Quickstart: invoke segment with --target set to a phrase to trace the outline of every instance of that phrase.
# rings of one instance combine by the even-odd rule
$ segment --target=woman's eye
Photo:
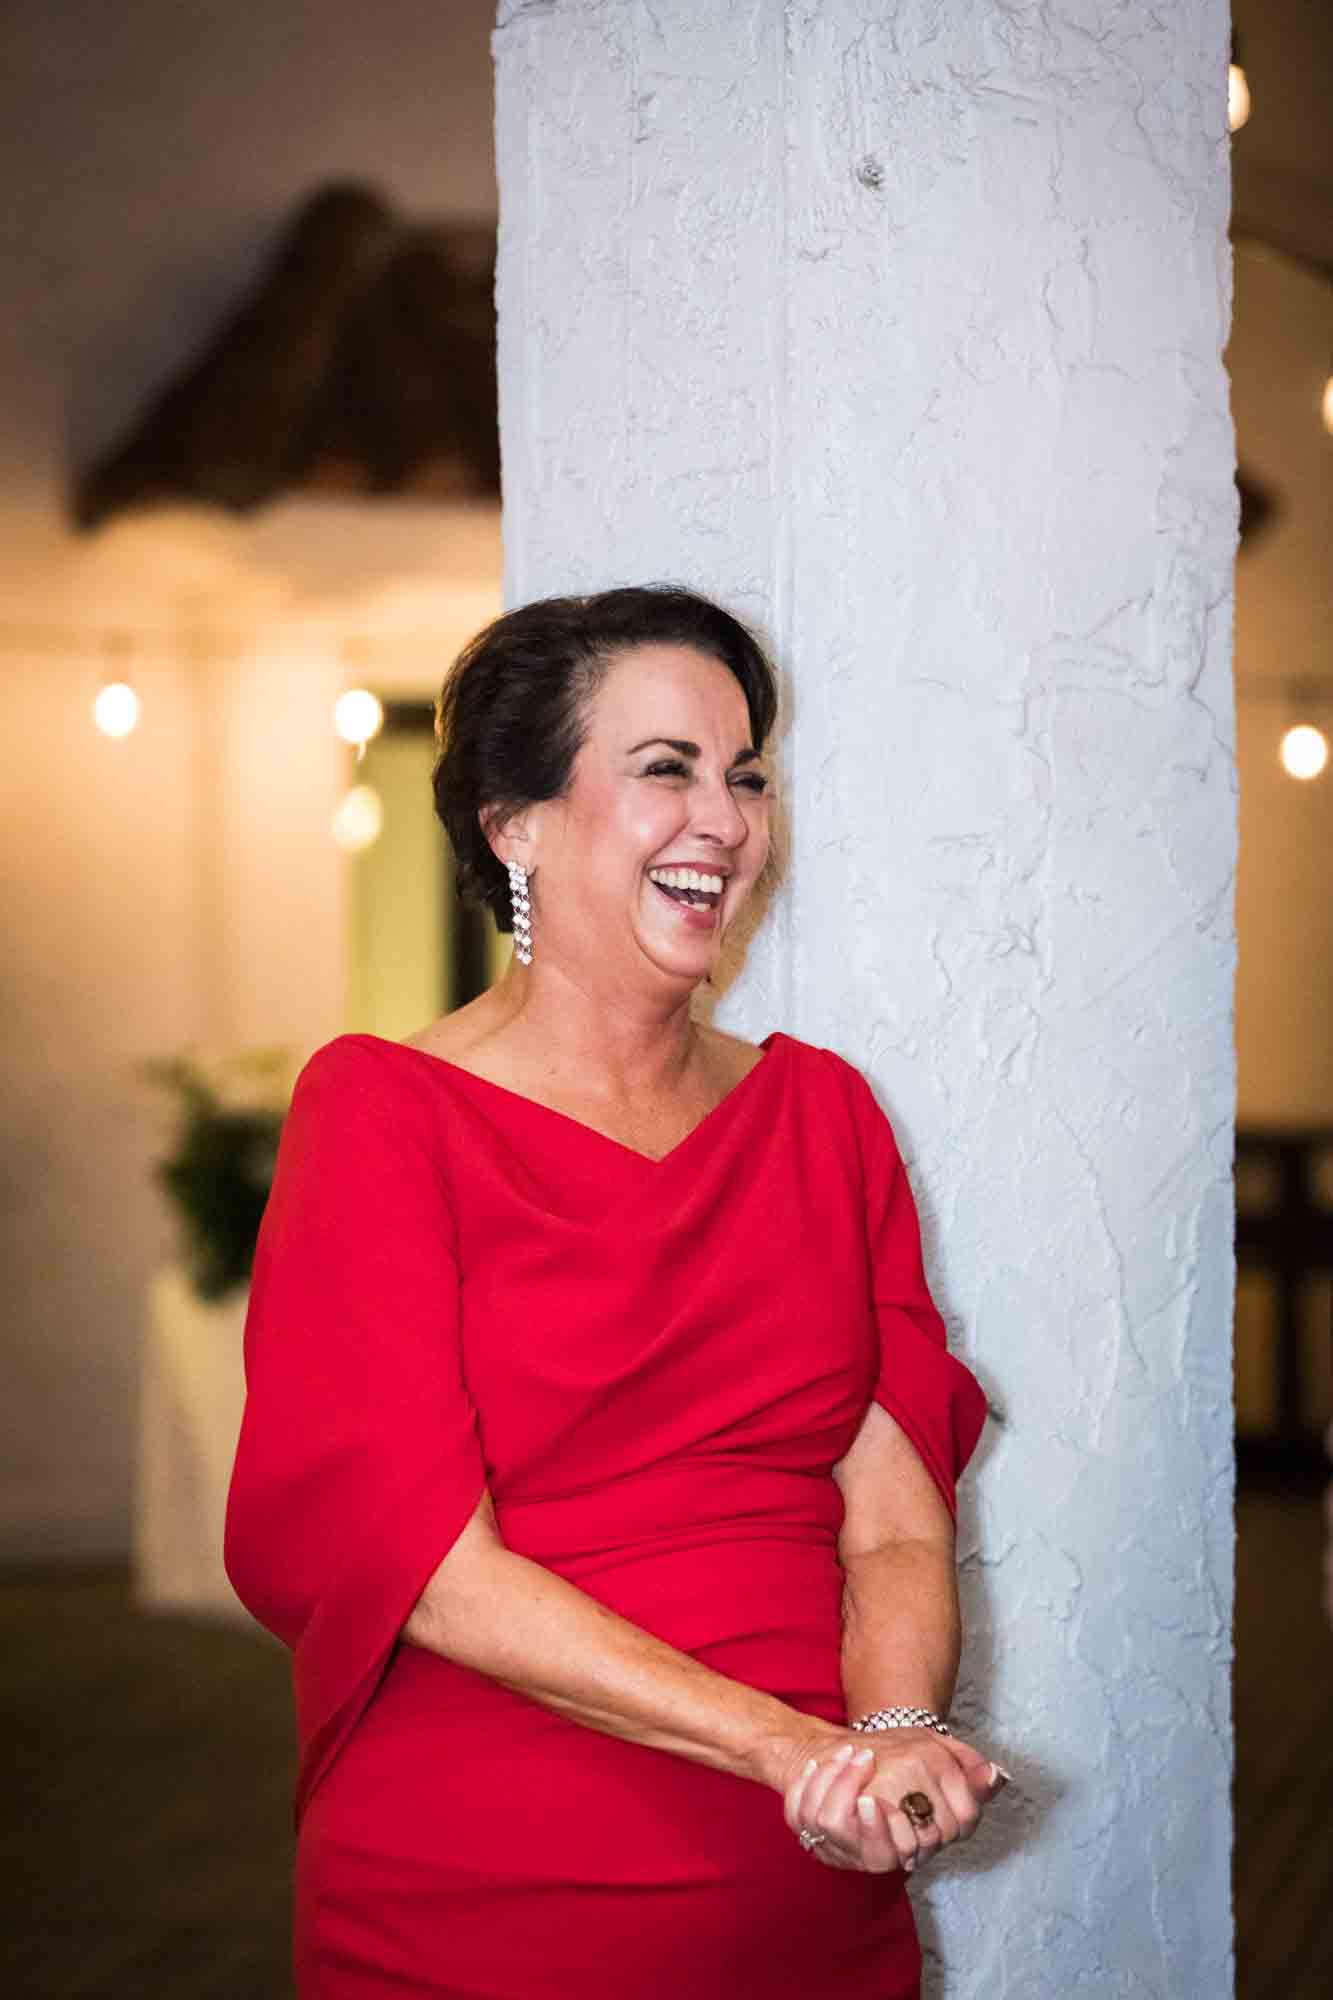
[[[687,778],[691,775],[690,769],[681,760],[660,760],[645,768],[643,775],[652,777]],[[761,794],[768,790],[768,778],[756,773],[747,773],[732,779],[733,784],[749,789],[756,794]]]

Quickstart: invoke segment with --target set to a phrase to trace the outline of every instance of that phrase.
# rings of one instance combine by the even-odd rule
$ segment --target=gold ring
[[[914,1826],[920,1827],[930,1824],[934,1818],[934,1810],[932,1802],[928,1795],[919,1791],[914,1791],[905,1795],[900,1803],[900,1808]]]

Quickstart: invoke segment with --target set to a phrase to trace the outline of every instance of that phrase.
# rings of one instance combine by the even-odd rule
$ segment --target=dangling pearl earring
[[[528,875],[523,865],[511,860],[507,865],[509,880],[514,938],[514,952],[522,964],[528,965],[532,963],[530,906],[527,887]]]

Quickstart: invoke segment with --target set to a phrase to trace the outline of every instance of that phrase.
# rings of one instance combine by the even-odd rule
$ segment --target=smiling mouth
[[[652,885],[660,894],[676,903],[699,909],[716,910],[721,902],[721,893],[668,886],[653,880]]]
[[[697,868],[686,864],[652,865],[646,872],[648,881],[659,893],[679,906],[682,910],[701,918],[705,913],[711,918],[718,912],[726,887],[726,874],[717,870]]]

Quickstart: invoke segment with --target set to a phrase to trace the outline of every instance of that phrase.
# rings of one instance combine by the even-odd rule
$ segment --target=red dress
[[[760,1061],[677,1147],[656,1163],[573,1119],[420,1050],[365,1034],[339,1035],[309,1059],[296,1085],[258,1245],[246,1331],[248,1399],[229,1501],[226,1565],[243,1602],[292,1649],[299,1738],[296,1958],[298,1990],[310,2000],[682,2000],[903,2000],[918,1993],[919,1954],[903,1877],[832,1871],[801,1850],[768,1787],[587,1728],[395,1635],[487,1486],[505,1542],[681,1650],[804,1711],[841,1722],[839,1492],[831,1473],[876,1397],[908,1432],[949,1503],[986,1410],[973,1376],[950,1354],[923,1276],[915,1208],[888,1123],[859,1072],[833,1053],[774,1032]]]

